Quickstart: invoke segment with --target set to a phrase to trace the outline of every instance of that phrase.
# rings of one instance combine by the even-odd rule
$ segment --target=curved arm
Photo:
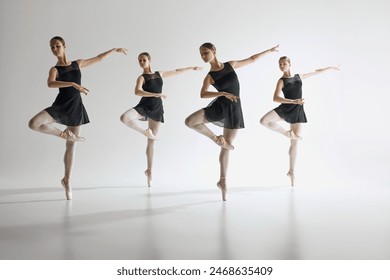
[[[332,66],[324,68],[318,69],[317,69],[313,72],[308,73],[300,75],[302,79],[308,78],[313,76],[316,75],[332,70],[336,70],[339,71],[340,69],[340,65],[336,66]]]
[[[304,103],[304,99],[287,99],[281,96],[281,92],[284,85],[283,86],[283,82],[280,78],[277,83],[273,98],[273,101],[278,103],[289,104],[296,104],[303,105]]]
[[[114,48],[110,50],[100,54],[94,57],[87,59],[81,59],[77,60],[77,62],[80,68],[86,67],[94,64],[101,61],[109,55],[115,52],[124,53],[126,56],[128,50],[124,48]]]
[[[191,67],[180,68],[170,71],[160,71],[160,73],[161,77],[165,78],[167,77],[171,77],[185,72],[189,70],[200,71],[204,68],[198,66],[195,66]]]
[[[56,80],[58,73],[57,69],[54,67],[52,67],[49,72],[48,81],[47,79],[47,84],[49,88],[58,88],[73,87],[79,91],[85,94],[88,94],[89,90],[86,88],[74,82],[58,81],[56,81]]]
[[[166,96],[160,93],[153,93],[145,91],[142,88],[142,86],[144,82],[144,78],[143,76],[139,76],[137,79],[135,89],[135,95],[143,97],[151,97],[166,98]]]
[[[203,83],[200,94],[201,98],[213,98],[221,96],[223,96],[232,101],[237,102],[237,100],[239,97],[232,94],[231,93],[223,92],[210,91],[208,90],[213,81],[210,75],[207,75],[204,80]]]
[[[274,52],[278,52],[279,45],[276,46],[259,53],[253,55],[248,58],[242,60],[238,60],[230,61],[229,62],[233,68],[237,68],[242,67],[255,62],[259,59],[270,53]]]

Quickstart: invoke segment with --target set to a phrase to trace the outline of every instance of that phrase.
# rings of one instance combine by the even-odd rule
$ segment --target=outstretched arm
[[[144,78],[143,76],[139,76],[137,79],[135,89],[135,93],[137,96],[146,97],[151,97],[166,98],[166,96],[160,93],[154,93],[148,92],[143,90],[142,86],[144,82]]]
[[[73,87],[79,91],[87,95],[89,91],[88,89],[76,83],[72,82],[60,81],[56,81],[57,75],[58,77],[58,72],[56,68],[54,67],[52,67],[49,72],[49,74],[47,82],[49,88],[58,88]]]
[[[283,81],[280,79],[279,79],[274,93],[273,100],[275,102],[287,104],[297,104],[302,105],[304,104],[304,100],[302,99],[287,99],[281,96],[281,92],[284,85],[283,86]]]
[[[193,67],[189,67],[181,68],[170,71],[160,71],[160,73],[161,77],[165,78],[167,77],[171,77],[185,72],[189,70],[200,71],[204,68],[196,66],[195,66]]]
[[[340,65],[336,66],[334,66],[318,69],[317,68],[314,72],[306,73],[307,74],[302,74],[300,75],[302,79],[308,78],[313,76],[316,75],[332,70],[336,70],[339,71],[340,69]]]
[[[89,66],[96,63],[101,61],[109,55],[115,52],[124,53],[126,56],[128,50],[124,48],[114,48],[110,50],[100,54],[94,57],[87,59],[81,59],[77,60],[77,62],[80,68]]]
[[[262,52],[251,56],[251,57],[242,60],[238,60],[230,61],[229,62],[233,68],[237,68],[242,67],[255,62],[259,59],[270,53],[274,52],[278,52],[279,45],[275,46]]]
[[[237,102],[237,100],[239,97],[232,94],[231,93],[223,92],[210,91],[208,90],[213,81],[210,75],[207,75],[204,80],[202,86],[200,96],[201,94],[201,98],[212,98],[216,97],[223,96],[230,100],[231,101]]]

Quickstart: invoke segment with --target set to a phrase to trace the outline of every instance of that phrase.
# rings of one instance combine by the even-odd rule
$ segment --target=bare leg
[[[218,183],[217,182],[217,187],[221,189],[222,196],[222,200],[226,202],[226,197],[227,189],[226,182],[227,174],[229,159],[230,150],[222,148],[221,147],[220,157],[219,155],[220,169],[220,179]],[[234,140],[237,134],[237,129],[226,129],[225,127],[223,134],[223,135],[227,142],[232,143]]]
[[[204,110],[200,109],[192,114],[186,118],[185,123],[188,127],[204,135],[210,139],[212,140],[216,136],[205,124],[209,122],[208,121],[205,116]]]
[[[72,198],[71,178],[74,162],[75,153],[75,149],[76,143],[73,141],[66,141],[66,148],[64,156],[64,164],[65,170],[63,179],[61,181],[62,186],[65,188],[65,192],[67,200],[71,200]],[[68,126],[67,129],[71,131],[74,135],[78,137],[80,133],[80,126]]]
[[[150,139],[157,140],[157,139],[150,128],[145,129],[140,126],[139,126],[137,121],[143,118],[143,116],[138,113],[134,108],[132,108],[127,111],[121,115],[120,119],[122,123],[123,123],[130,128],[131,128],[141,133]]]
[[[188,117],[186,118],[185,123],[188,127],[204,135],[210,139],[223,148],[231,150],[234,149],[230,142],[225,139],[224,136],[216,136],[205,124],[209,123],[205,116],[205,113],[203,109],[200,109],[192,114]]]
[[[30,120],[28,125],[30,129],[43,133],[59,137],[68,141],[78,142],[86,140],[82,137],[81,137],[74,135],[70,129],[68,128],[63,131],[60,130],[54,126],[53,127],[53,123],[56,121],[44,110],[35,115],[31,120]]]
[[[291,142],[289,150],[289,170],[287,174],[287,176],[289,176],[291,182],[291,186],[294,186],[295,176],[294,172],[297,153],[298,143],[298,139],[291,139]],[[296,136],[300,138],[301,132],[301,123],[295,123],[297,124],[292,124],[290,125],[291,131],[293,131],[294,132]]]
[[[148,187],[151,187],[152,183],[153,160],[154,158],[154,148],[155,140],[151,139],[147,139],[147,146],[146,150],[147,162],[147,169],[145,170],[145,174],[147,177],[147,181]],[[153,120],[149,120],[149,127],[154,135],[157,135],[161,123]]]
[[[267,113],[260,119],[260,123],[266,127],[283,135],[291,139],[300,139],[299,137],[295,135],[293,130],[292,129],[288,131],[283,128],[283,127],[279,125],[279,122],[284,120],[273,110],[272,110]]]

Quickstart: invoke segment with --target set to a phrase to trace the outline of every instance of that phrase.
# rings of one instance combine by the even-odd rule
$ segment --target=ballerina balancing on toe
[[[298,141],[301,140],[301,132],[302,124],[308,122],[304,110],[304,100],[302,97],[302,80],[306,78],[332,70],[340,70],[338,66],[335,66],[318,69],[313,72],[302,74],[293,74],[291,70],[291,63],[289,57],[284,56],[279,59],[279,67],[283,74],[277,83],[273,98],[275,102],[281,103],[280,105],[267,113],[261,118],[260,123],[266,127],[285,136],[290,139],[289,158],[289,170],[287,174],[290,180],[291,186],[295,186],[295,176],[294,172],[297,153],[297,149]],[[286,122],[290,124],[290,129],[286,130],[278,123],[282,121]],[[283,92],[283,97],[281,96],[281,92]]]
[[[81,93],[87,95],[89,90],[81,85],[81,74],[80,69],[96,63],[112,53],[117,52],[126,54],[127,49],[119,48],[115,48],[91,58],[87,59],[80,59],[72,61],[67,58],[65,50],[65,40],[57,35],[50,40],[50,47],[53,54],[57,59],[56,65],[50,69],[47,83],[49,88],[59,88],[59,92],[53,104],[36,115],[29,121],[29,127],[33,130],[58,137],[62,139],[66,140],[66,148],[64,158],[65,170],[65,174],[62,180],[60,181],[65,190],[67,200],[72,199],[71,178],[71,174],[73,166],[75,147],[76,142],[82,142],[86,139],[80,136],[80,126],[89,123],[88,114],[82,102]],[[52,124],[56,123],[65,125],[66,129],[62,131]]]
[[[139,76],[136,81],[135,94],[142,97],[139,103],[134,107],[122,114],[120,118],[121,122],[130,128],[144,135],[147,139],[147,146],[146,150],[147,160],[147,168],[144,173],[147,178],[147,183],[148,187],[152,187],[152,176],[154,156],[154,144],[156,140],[158,140],[157,136],[161,122],[164,123],[164,112],[162,100],[167,97],[162,92],[163,82],[163,78],[174,76],[190,70],[198,71],[203,69],[200,67],[189,67],[168,71],[152,71],[151,62],[151,57],[149,53],[144,52],[138,55],[138,63],[143,70],[143,74]],[[148,121],[148,127],[145,129],[138,124],[138,121]]]
[[[210,70],[203,81],[203,85],[201,89],[201,98],[214,98],[212,102],[206,107],[195,112],[185,119],[185,123],[188,127],[207,137],[221,147],[219,159],[220,165],[220,179],[216,186],[221,190],[222,196],[222,200],[226,202],[226,194],[227,190],[226,181],[229,152],[235,148],[232,144],[236,136],[238,129],[244,128],[244,121],[241,107],[239,85],[239,81],[235,69],[253,63],[267,54],[274,52],[278,50],[278,46],[269,49],[242,60],[234,60],[223,63],[218,60],[216,56],[216,47],[211,43],[205,43],[200,46],[200,54],[203,61],[210,64]],[[205,125],[211,123],[223,128],[223,134],[218,136]],[[211,85],[218,91],[209,91]]]

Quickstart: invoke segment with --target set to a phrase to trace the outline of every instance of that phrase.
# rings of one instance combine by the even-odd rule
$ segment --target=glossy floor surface
[[[298,186],[293,189],[287,186],[234,187],[229,189],[228,201],[222,203],[217,187],[210,186],[194,189],[189,188],[129,187],[81,187],[73,189],[73,201],[64,201],[64,194],[59,186],[51,188],[0,189],[0,259],[16,260],[21,259],[179,259],[299,259],[303,260],[318,259],[390,259],[390,188],[386,186]]]

